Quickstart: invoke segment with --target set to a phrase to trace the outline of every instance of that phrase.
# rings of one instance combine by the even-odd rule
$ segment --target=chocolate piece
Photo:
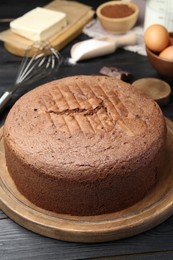
[[[114,4],[116,5],[111,4],[111,5],[104,6],[101,10],[101,14],[104,16],[105,16],[109,18],[122,18],[132,15],[134,12],[134,10],[129,6],[125,4]]]
[[[132,78],[132,74],[130,72],[122,70],[122,69],[115,67],[109,67],[103,66],[105,67],[101,68],[100,72],[99,70],[100,74],[101,74],[109,76],[113,76],[124,81],[127,81],[131,79]]]

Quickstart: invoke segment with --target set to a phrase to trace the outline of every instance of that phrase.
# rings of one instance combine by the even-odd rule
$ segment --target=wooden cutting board
[[[59,50],[65,46],[65,45],[71,41],[81,33],[83,28],[92,18],[94,14],[94,12],[91,8],[91,7],[74,1],[56,0],[45,6],[45,8],[46,8],[59,11],[66,13],[68,25],[62,30],[51,38],[48,40],[55,49]],[[16,55],[20,56],[24,56],[25,54],[26,49],[33,44],[33,41],[29,40],[17,35],[17,34],[12,33],[10,29],[7,30],[0,33],[0,38],[4,43],[5,48],[10,52]]]
[[[143,79],[139,79],[134,82],[133,83],[134,87],[141,91],[148,96],[154,100],[162,107],[168,104],[170,100],[171,92],[171,88],[169,84],[165,81],[155,78],[141,78]]]
[[[0,133],[0,208],[12,219],[20,225],[39,234],[49,237],[66,241],[83,242],[102,242],[120,239],[136,235],[152,228],[156,226],[164,221],[173,214],[173,162],[172,158],[173,154],[173,123],[166,119],[168,132],[167,141],[167,160],[165,164],[165,169],[160,180],[155,188],[142,200],[130,208],[115,213],[89,217],[80,217],[67,215],[57,214],[38,208],[21,195],[16,188],[6,168],[2,134],[2,128]]]

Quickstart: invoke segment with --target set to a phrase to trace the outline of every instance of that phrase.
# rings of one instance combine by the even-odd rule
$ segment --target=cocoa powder
[[[129,16],[134,13],[134,10],[129,6],[125,4],[116,4],[114,5],[110,5],[106,6],[101,9],[101,14],[107,17],[112,18],[121,18]]]

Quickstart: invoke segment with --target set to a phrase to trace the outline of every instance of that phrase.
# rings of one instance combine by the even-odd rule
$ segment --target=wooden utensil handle
[[[129,33],[129,34],[119,37],[116,39],[116,48],[119,47],[121,47],[127,45],[133,45],[137,43],[137,37],[135,33]]]

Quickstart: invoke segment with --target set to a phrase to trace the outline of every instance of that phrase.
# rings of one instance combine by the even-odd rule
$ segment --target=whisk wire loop
[[[19,88],[24,86],[25,85],[30,84],[36,81],[44,78],[47,77],[54,72],[57,72],[62,63],[68,65],[72,65],[76,64],[72,61],[74,60],[67,59],[63,59],[63,58],[59,52],[53,48],[49,42],[45,41],[41,42],[36,42],[27,49],[24,57],[19,67],[17,75],[14,86],[12,90],[13,91],[6,91],[0,98],[0,112],[1,112],[12,97],[13,93],[15,93]]]
[[[22,84],[23,85],[26,83],[30,82],[30,83],[47,76],[51,74],[54,70],[57,70],[62,63],[63,59],[59,52],[52,47],[49,42],[35,42],[30,48],[26,50],[26,54],[24,59],[22,60],[17,76],[15,84],[18,85]],[[34,55],[30,58],[30,52],[31,52],[35,51]]]

